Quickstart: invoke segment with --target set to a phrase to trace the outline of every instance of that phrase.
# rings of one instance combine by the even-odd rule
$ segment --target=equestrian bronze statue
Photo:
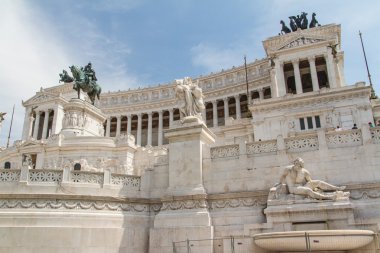
[[[99,96],[101,93],[101,89],[100,85],[95,81],[97,81],[96,74],[92,67],[91,63],[88,63],[84,68],[73,65],[69,67],[73,76],[72,78],[65,69],[60,75],[60,81],[67,83],[74,82],[73,89],[78,92],[78,98],[80,98],[80,90],[87,93],[90,99],[92,104],[94,105],[95,99],[97,97],[99,101]]]

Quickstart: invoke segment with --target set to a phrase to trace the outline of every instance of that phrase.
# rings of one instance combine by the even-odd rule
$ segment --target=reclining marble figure
[[[309,171],[304,168],[304,162],[302,158],[296,158],[291,165],[286,167],[280,179],[280,182],[275,185],[270,191],[269,199],[279,199],[279,193],[284,192],[284,186],[285,188],[285,193],[288,194],[300,195],[302,196],[320,200],[333,200],[345,198],[349,197],[349,192],[342,192],[347,187],[343,186],[335,186],[320,180],[312,180]]]

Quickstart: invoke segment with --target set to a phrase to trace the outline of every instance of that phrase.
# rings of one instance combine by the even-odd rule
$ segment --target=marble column
[[[32,115],[30,116],[29,117],[29,127],[27,137],[26,139],[28,139],[32,137],[33,137],[33,131],[32,133],[33,128],[33,124],[35,120],[35,119]]]
[[[152,112],[148,112],[148,127],[147,140],[147,144],[148,146],[152,146]]]
[[[36,139],[37,139],[39,130],[40,114],[40,112],[38,111],[36,111],[36,118],[34,127],[33,138]]]
[[[129,115],[127,115],[127,135],[131,135],[131,125],[132,117],[129,113]]]
[[[169,127],[172,127],[173,123],[173,109],[169,109]]]
[[[119,115],[115,118],[117,118],[117,125],[116,132],[116,136],[120,136],[121,128],[121,115]]]
[[[286,87],[284,73],[284,64],[276,59],[275,62],[275,76],[276,86],[275,93],[275,97],[280,97],[285,95],[286,93]],[[276,95],[276,91],[277,89],[277,93]]]
[[[330,88],[335,88],[337,87],[336,82],[336,74],[333,61],[335,61],[334,60],[331,54],[331,49],[330,49],[328,54],[324,56],[326,63],[328,79]]]
[[[57,134],[60,133],[63,127],[63,121],[65,113],[64,114],[63,106],[61,105],[56,105],[54,109],[54,114],[52,128],[52,132],[53,134]]]
[[[47,137],[48,124],[49,116],[49,110],[47,110],[43,113],[45,114],[43,126],[42,136],[41,139],[46,139]]]
[[[262,88],[258,90],[259,95],[259,99],[262,100],[264,99],[264,92],[263,88]]]
[[[299,64],[299,60],[297,59],[292,61],[294,72],[295,81],[296,85],[296,92],[297,94],[301,94],[303,92],[302,89],[302,85],[300,73]]]
[[[241,119],[241,110],[240,99],[240,95],[235,95],[234,98],[235,98],[236,112],[236,119]]]
[[[109,117],[107,118],[106,131],[106,137],[110,137],[110,133],[111,121],[111,117]]]
[[[319,90],[319,86],[317,74],[315,62],[315,57],[313,56],[314,57],[309,57],[308,59],[310,67],[310,71],[312,80],[313,91],[317,91]]]
[[[212,101],[213,109],[213,127],[218,127],[218,122],[217,107],[217,101]]]
[[[137,114],[138,116],[137,134],[137,146],[141,146],[141,142],[142,126],[142,114],[141,113]]]
[[[224,104],[224,111],[225,119],[226,121],[229,116],[229,109],[228,98],[223,98]]]
[[[159,112],[159,117],[158,134],[158,146],[161,146],[163,143],[163,111],[159,111],[158,114]]]

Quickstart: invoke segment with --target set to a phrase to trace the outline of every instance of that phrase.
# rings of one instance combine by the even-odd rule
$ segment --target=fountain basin
[[[264,249],[272,251],[286,251],[290,252],[301,251],[327,251],[350,250],[356,249],[364,246],[368,244],[373,240],[374,232],[369,230],[312,230],[310,231],[298,231],[280,232],[256,234],[254,238],[256,245]]]

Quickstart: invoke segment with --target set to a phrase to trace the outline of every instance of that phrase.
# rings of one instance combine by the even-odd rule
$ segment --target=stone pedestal
[[[69,103],[64,106],[64,111],[65,115],[63,119],[62,129],[61,133],[65,136],[104,136],[104,129],[103,124],[106,118],[106,116],[97,108],[88,102],[80,99],[70,99]]]
[[[296,200],[286,203],[285,202],[276,204],[272,203],[264,210],[268,223],[273,225],[274,231],[294,231],[309,230],[342,229],[346,229],[351,227],[355,223],[354,218],[354,208],[351,202],[350,202],[348,198],[337,201],[319,200],[303,199],[305,200]]]
[[[201,239],[213,239],[213,229],[207,203],[207,195],[203,186],[202,167],[202,154],[209,149],[208,145],[212,144],[215,140],[215,136],[206,126],[201,120],[195,117],[184,118],[182,122],[175,125],[170,129],[165,132],[165,136],[169,141],[169,186],[167,190],[166,195],[162,200],[163,204],[159,213],[155,216],[154,227],[151,231],[150,236],[150,252],[173,252],[173,242],[190,240],[192,246],[184,245],[184,250],[188,246],[192,251],[197,252],[211,253],[213,248],[212,240],[202,241],[193,241]],[[183,246],[176,244],[179,248]]]
[[[167,196],[181,196],[190,195],[205,194],[205,191],[203,187],[202,168],[202,151],[204,147],[215,142],[215,136],[202,121],[198,120],[191,121],[185,117],[183,124],[176,125],[165,132],[165,136],[169,141],[169,186],[167,190]],[[191,117],[193,119],[198,119],[197,117]]]

